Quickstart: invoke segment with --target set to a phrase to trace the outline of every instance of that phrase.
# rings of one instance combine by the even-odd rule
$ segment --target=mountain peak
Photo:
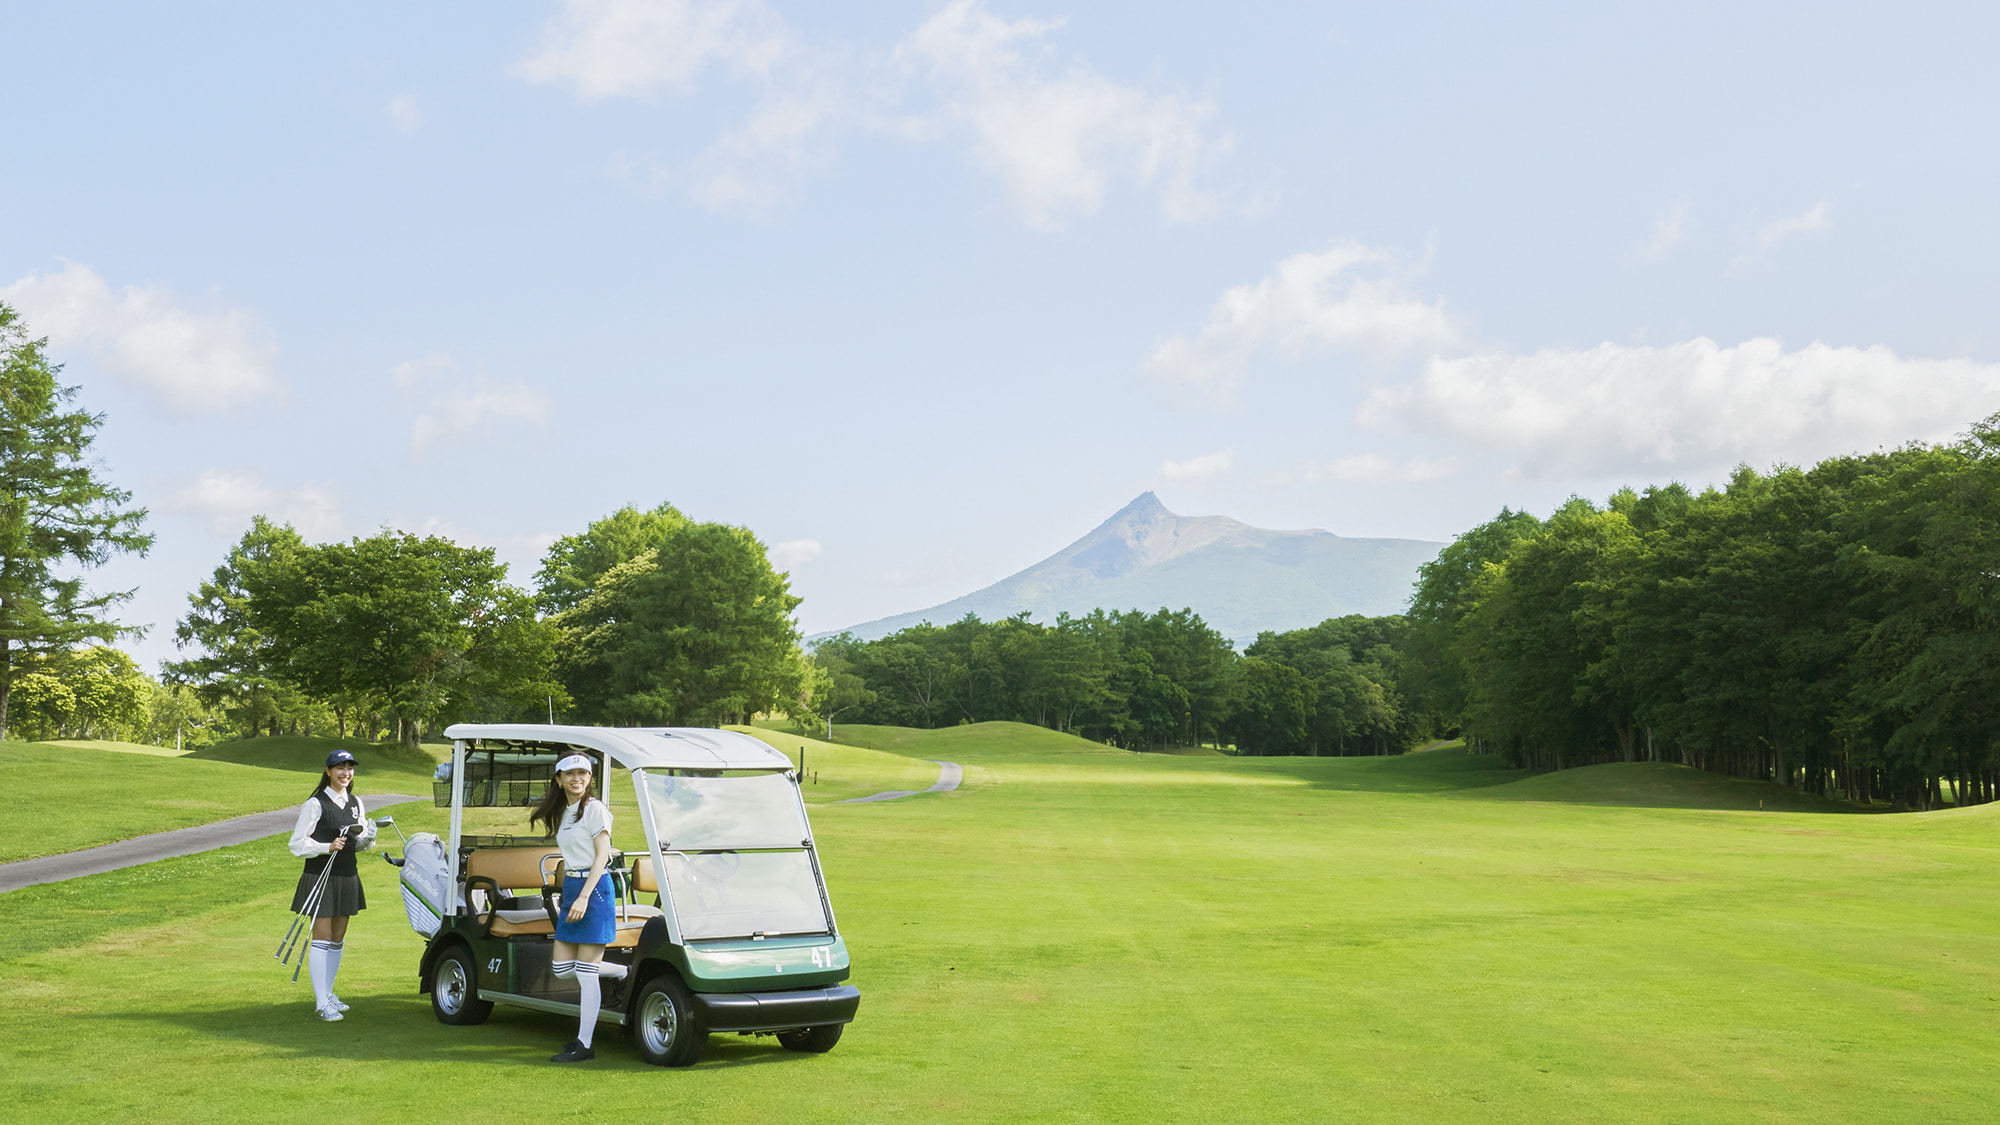
[[[1166,509],[1154,491],[1147,490],[1116,512],[1108,522],[1116,522],[1122,519],[1153,519],[1163,516],[1171,517],[1175,514]]]
[[[1275,531],[1256,528],[1224,516],[1185,517],[1171,512],[1150,489],[1136,497],[1090,532],[1048,558],[989,587],[925,610],[855,626],[851,632],[867,640],[925,620],[944,624],[971,612],[990,622],[1025,611],[1045,622],[1064,612],[1081,615],[1095,609],[1149,611],[1189,606],[1232,642],[1245,645],[1262,631],[1305,627],[1345,613],[1384,614],[1401,610],[1417,571],[1443,544],[1407,540],[1346,539],[1321,531]]]

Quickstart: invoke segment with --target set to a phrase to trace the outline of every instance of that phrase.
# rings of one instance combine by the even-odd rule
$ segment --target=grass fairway
[[[276,737],[226,743],[190,754],[123,743],[0,743],[0,791],[11,799],[0,803],[0,863],[67,852],[128,838],[297,805],[306,799],[332,747],[345,747],[357,755],[356,791],[362,795],[393,792],[428,794],[433,758],[398,746],[373,746],[353,740]]]
[[[839,738],[907,759],[926,785],[939,757],[968,767],[961,791],[882,803],[818,805],[814,822],[863,999],[859,1020],[829,1056],[792,1056],[760,1041],[716,1037],[701,1065],[683,1072],[644,1067],[613,1028],[599,1028],[599,1059],[572,1073],[543,1061],[570,1035],[564,1019],[502,1008],[483,1027],[442,1027],[412,989],[419,941],[404,925],[386,865],[363,866],[374,906],[354,922],[340,988],[355,1009],[337,1026],[311,1020],[307,989],[272,959],[297,867],[278,839],[0,897],[0,1086],[23,1121],[270,1121],[313,1091],[320,1112],[393,1119],[442,1113],[502,1122],[630,1118],[720,1121],[1987,1121],[2000,1040],[2000,809],[1891,816],[1770,807],[1775,789],[1722,787],[1690,771],[1618,765],[1527,779],[1452,751],[1388,759],[1239,759],[1126,754],[1032,728],[995,724],[924,733],[843,727]],[[413,804],[397,810],[405,830],[441,827],[443,811]],[[830,748],[821,784],[844,784]]]

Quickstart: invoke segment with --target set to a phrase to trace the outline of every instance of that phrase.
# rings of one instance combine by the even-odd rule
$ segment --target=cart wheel
[[[669,971],[648,979],[630,1010],[633,1041],[640,1055],[649,1064],[684,1068],[698,1061],[707,1035],[696,1023],[692,998],[684,984]]]
[[[452,949],[442,956],[436,966],[431,995],[434,1014],[440,1022],[451,1025],[471,1025],[483,1023],[492,1012],[493,1003],[479,999],[476,974],[469,950],[461,946]]]
[[[840,1041],[845,1024],[834,1024],[777,1032],[777,1038],[781,1046],[788,1050],[807,1053],[827,1053]]]

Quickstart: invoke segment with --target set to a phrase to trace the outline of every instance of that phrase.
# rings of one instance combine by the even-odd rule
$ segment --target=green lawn
[[[178,756],[171,750],[118,743],[0,743],[0,791],[10,799],[0,803],[0,862],[73,851],[131,837],[301,804],[308,796],[331,748],[345,747],[357,755],[356,791],[362,795],[391,792],[428,794],[434,762],[428,755],[394,746],[373,746],[351,740],[278,737],[233,742]]]
[[[873,804],[817,803],[814,825],[864,998],[859,1019],[833,1054],[795,1057],[759,1041],[714,1039],[701,1066],[672,1072],[643,1066],[609,1027],[582,1075],[543,1062],[571,1032],[563,1018],[503,1009],[479,1028],[439,1026],[413,987],[419,941],[404,925],[386,865],[363,866],[374,905],[352,927],[340,990],[355,1008],[339,1026],[311,1020],[307,990],[272,958],[298,868],[278,839],[0,897],[0,1079],[14,1116],[39,1122],[263,1120],[312,1089],[320,1112],[390,1118],[442,1113],[504,1122],[645,1117],[721,1121],[1987,1121],[2000,1039],[2000,809],[1856,816],[1665,766],[1609,766],[1527,778],[1451,749],[1391,759],[1246,759],[1129,754],[1023,726],[987,724],[933,732],[837,727],[837,735],[907,765],[811,744],[827,793],[928,786],[940,758],[968,767],[962,791]],[[445,812],[415,803],[396,810],[405,831],[441,828]],[[45,764],[71,800],[90,800],[91,777]],[[847,763],[916,779],[887,785],[842,776]]]

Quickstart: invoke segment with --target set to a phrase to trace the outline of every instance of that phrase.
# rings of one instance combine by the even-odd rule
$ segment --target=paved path
[[[75,852],[0,864],[0,893],[34,885],[100,873],[172,857],[187,855],[250,841],[281,832],[288,834],[297,817],[297,807],[293,807],[120,841]],[[424,798],[392,794],[362,796],[372,819],[383,808]]]
[[[927,793],[948,792],[957,788],[962,779],[962,767],[957,763],[939,760],[930,760],[940,766],[940,779],[926,790],[920,791]],[[848,799],[837,803],[855,803],[880,801],[900,798],[915,795],[918,791],[888,791],[867,796]]]

